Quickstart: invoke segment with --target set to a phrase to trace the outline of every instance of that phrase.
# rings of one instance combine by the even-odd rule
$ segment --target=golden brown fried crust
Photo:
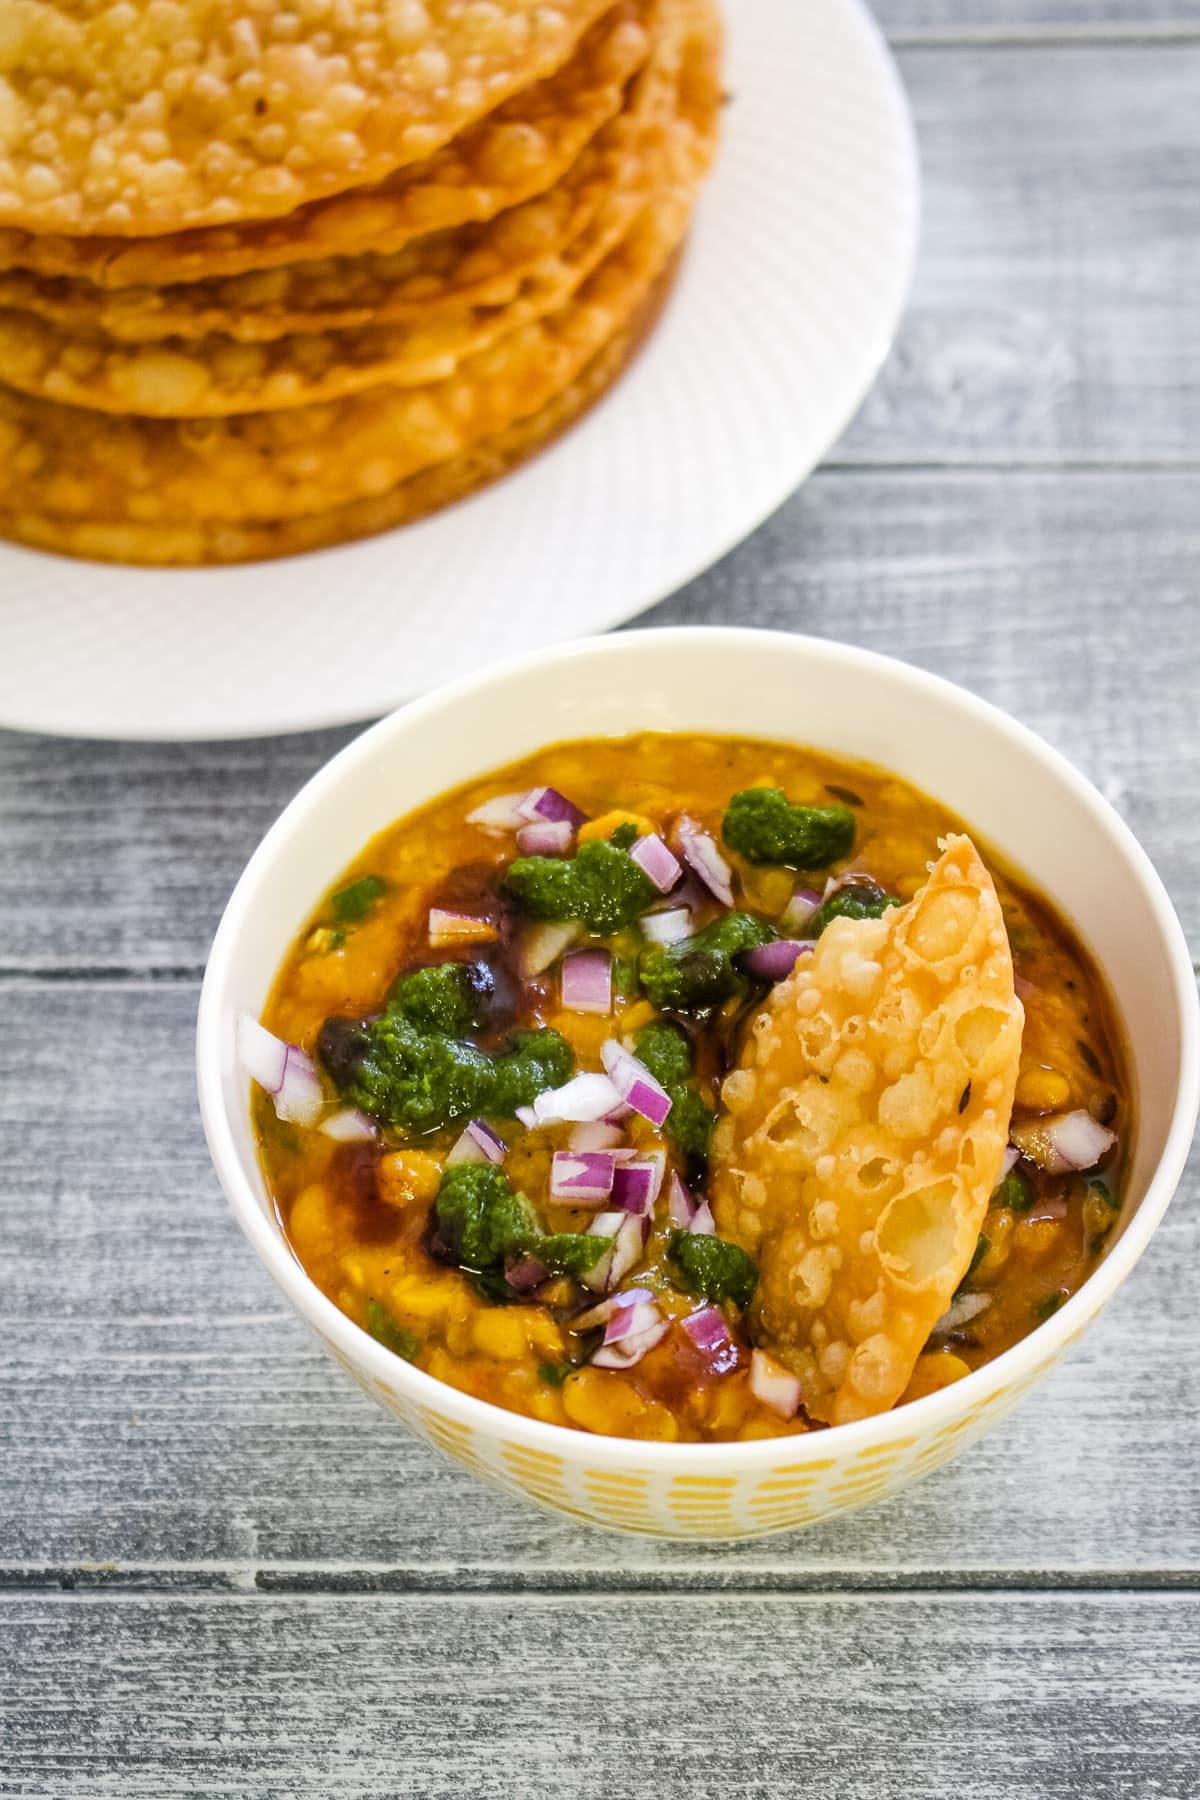
[[[246,224],[220,224],[140,238],[113,235],[67,236],[45,222],[35,231],[0,224],[0,268],[23,268],[47,277],[81,278],[107,288],[204,280],[321,257],[398,251],[417,236],[492,217],[499,211],[545,191],[559,179],[604,122],[620,110],[628,81],[646,59],[650,41],[641,21],[661,0],[623,0],[584,37],[572,59],[553,75],[526,88],[422,162],[380,181],[299,206],[280,217]]]
[[[320,196],[335,194],[422,160],[521,89],[558,69],[611,0],[382,0],[372,7],[310,0],[293,9],[269,0],[99,0],[69,9],[46,0],[15,0],[4,25],[3,136],[0,142],[0,222],[38,231],[132,235],[276,216]]]
[[[952,836],[917,896],[877,920],[836,919],[772,994],[749,1034],[740,1067],[724,1082],[724,1114],[713,1141],[713,1204],[718,1230],[757,1257],[761,1276],[751,1324],[759,1342],[796,1372],[810,1417],[837,1424],[883,1412],[900,1399],[925,1341],[968,1268],[1007,1143],[1023,1026],[1004,921],[991,879],[969,838]]]

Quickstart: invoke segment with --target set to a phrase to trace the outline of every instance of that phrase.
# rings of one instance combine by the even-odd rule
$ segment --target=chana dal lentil
[[[666,1441],[751,1439],[813,1430],[790,1371],[756,1345],[758,1268],[742,1249],[717,1235],[705,1195],[711,1128],[766,995],[835,923],[842,943],[920,894],[941,842],[963,828],[944,807],[886,772],[800,747],[714,737],[649,734],[558,745],[443,796],[379,834],[318,905],[282,967],[248,1055],[262,1163],[291,1247],[311,1278],[352,1320],[436,1378],[512,1411],[597,1433]],[[948,1385],[1018,1341],[1073,1294],[1095,1265],[1117,1220],[1130,1126],[1127,1070],[1103,980],[1063,919],[988,855],[1025,1016],[1007,1154],[951,1300],[916,1359],[901,1403]]]

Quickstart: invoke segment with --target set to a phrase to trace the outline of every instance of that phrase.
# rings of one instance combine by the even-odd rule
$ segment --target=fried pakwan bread
[[[449,379],[422,387],[379,386],[327,403],[208,420],[135,418],[88,412],[0,389],[0,492],[6,512],[30,511],[97,520],[172,521],[281,519],[382,493],[424,468],[448,460],[538,410],[571,382],[634,312],[687,229],[692,194],[680,188],[659,198],[564,307],[463,362]]]
[[[422,234],[397,250],[314,258],[195,281],[105,287],[85,278],[40,275],[25,269],[0,270],[0,308],[29,312],[66,332],[134,343],[222,334],[243,342],[265,341],[292,333],[335,330],[428,317],[430,310],[450,305],[495,306],[507,304],[538,264],[561,256],[609,197],[656,185],[683,120],[677,106],[682,48],[714,55],[712,17],[694,0],[667,0],[663,28],[651,57],[631,80],[623,108],[603,125],[553,187],[482,220]],[[629,56],[640,28],[630,16],[630,32],[619,35]]]
[[[628,82],[647,58],[651,41],[641,22],[647,14],[646,0],[622,0],[584,36],[573,58],[553,75],[526,88],[425,160],[383,180],[300,206],[278,219],[173,231],[139,239],[115,235],[72,236],[44,225],[38,232],[0,224],[0,268],[24,269],[48,277],[81,278],[104,288],[186,282],[369,250],[390,254],[423,234],[483,220],[548,189],[564,174],[603,123],[621,110]],[[653,8],[675,0],[649,0]]]
[[[0,535],[58,554],[130,564],[184,566],[240,563],[313,551],[410,523],[498,479],[541,450],[604,393],[629,361],[653,320],[673,274],[673,266],[662,274],[625,327],[613,335],[579,377],[536,413],[457,457],[429,468],[382,494],[295,518],[242,524],[163,525],[64,519],[28,511],[16,514],[0,511]]]
[[[94,0],[66,6],[46,0],[10,0],[5,9],[0,107],[0,221],[39,231],[132,235],[280,215],[309,200],[348,189],[429,157],[453,136],[568,59],[578,39],[612,0],[382,0],[372,6],[320,0],[285,7],[272,0]]]
[[[710,159],[717,106],[716,87],[687,82],[681,105],[700,108],[699,115],[674,110],[674,79],[666,115],[658,123],[645,157],[630,159],[626,186],[606,194],[588,224],[556,255],[544,254],[502,303],[425,305],[395,324],[369,324],[357,329],[299,333],[249,343],[223,335],[127,345],[92,330],[77,334],[22,310],[0,309],[0,380],[21,392],[93,410],[150,417],[206,418],[314,404],[385,383],[414,387],[448,379],[462,361],[564,304],[621,240],[655,194],[656,181],[695,183]]]
[[[761,1275],[750,1328],[759,1342],[797,1374],[810,1417],[837,1425],[879,1413],[896,1404],[933,1326],[967,1271],[1007,1142],[1024,1023],[1004,921],[991,878],[969,838],[949,837],[927,883],[909,903],[874,920],[835,919],[788,979],[775,988],[750,1032],[740,1067],[723,1084],[724,1113],[713,1139],[713,1208],[718,1230],[757,1258]]]
[[[0,380],[25,393],[102,412],[149,417],[213,418],[304,405],[337,398],[383,383],[414,387],[448,379],[463,360],[563,304],[629,230],[647,195],[616,196],[559,258],[546,258],[504,305],[449,308],[409,323],[370,325],[356,330],[293,334],[263,342],[245,342],[221,336],[128,346],[94,335],[71,336],[31,314],[0,310]]]

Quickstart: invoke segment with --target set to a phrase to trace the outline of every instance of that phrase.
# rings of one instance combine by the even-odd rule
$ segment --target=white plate
[[[718,167],[701,201],[678,282],[650,341],[614,391],[548,452],[482,494],[418,524],[338,549],[226,570],[136,570],[73,561],[0,543],[0,723],[47,732],[119,738],[220,738],[304,729],[370,717],[450,677],[537,645],[607,628],[661,599],[730,549],[783,501],[845,426],[887,353],[908,285],[916,242],[919,175],[906,99],[884,42],[860,0],[727,0],[729,104]]]

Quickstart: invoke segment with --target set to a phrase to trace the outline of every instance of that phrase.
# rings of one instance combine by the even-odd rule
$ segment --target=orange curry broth
[[[749,1347],[733,1312],[725,1309],[739,1348],[710,1365],[677,1322],[703,1305],[672,1287],[664,1263],[668,1229],[661,1195],[644,1260],[622,1283],[648,1285],[673,1324],[663,1340],[628,1372],[583,1368],[561,1377],[574,1345],[562,1306],[579,1292],[561,1279],[538,1301],[489,1302],[462,1271],[435,1262],[422,1247],[443,1159],[460,1125],[408,1146],[335,1143],[320,1132],[278,1122],[268,1096],[255,1090],[255,1113],[264,1170],[290,1244],[313,1281],[348,1316],[365,1327],[369,1302],[386,1309],[427,1373],[485,1400],[546,1421],[607,1434],[666,1440],[725,1440],[787,1435],[811,1428],[803,1417],[786,1422],[754,1397],[749,1388]],[[433,950],[427,938],[430,906],[485,910],[499,872],[516,852],[512,833],[492,834],[465,821],[485,798],[542,784],[562,790],[609,836],[624,811],[664,832],[685,811],[718,838],[728,797],[744,787],[775,784],[797,803],[825,805],[854,796],[859,824],[852,855],[827,871],[861,870],[905,901],[920,887],[941,836],[965,827],[948,809],[883,771],[807,749],[765,742],[646,733],[632,738],[559,744],[443,796],[381,832],[329,891],[371,873],[388,884],[366,919],[339,932],[327,897],[291,948],[262,1016],[271,1031],[312,1051],[327,1015],[377,1012],[398,973],[455,958],[497,960],[495,944]],[[1007,921],[1026,1020],[1014,1118],[1087,1107],[1118,1133],[1118,1159],[1129,1148],[1128,1084],[1112,1010],[1097,969],[1062,920],[988,856]],[[958,1378],[1014,1344],[1080,1286],[1096,1262],[1117,1215],[1082,1177],[1035,1174],[1033,1205],[1021,1214],[993,1205],[982,1228],[989,1245],[968,1281],[992,1303],[961,1329],[931,1339],[904,1398],[909,1400]],[[551,1025],[570,1041],[581,1067],[597,1068],[601,1042],[656,1017],[647,1002],[615,993],[612,1018],[563,1011],[554,968],[530,984],[517,1026]],[[567,1146],[569,1125],[529,1132],[505,1120],[506,1175],[533,1200],[550,1231],[584,1230],[597,1210],[562,1205],[548,1198],[550,1154]],[[804,877],[731,858],[737,873],[735,903],[775,919]],[[639,1150],[660,1149],[680,1168],[679,1153],[644,1120],[632,1118],[626,1136]],[[706,1028],[698,1040],[696,1065],[714,1102],[721,1071]],[[1117,1196],[1117,1170],[1104,1175]]]

